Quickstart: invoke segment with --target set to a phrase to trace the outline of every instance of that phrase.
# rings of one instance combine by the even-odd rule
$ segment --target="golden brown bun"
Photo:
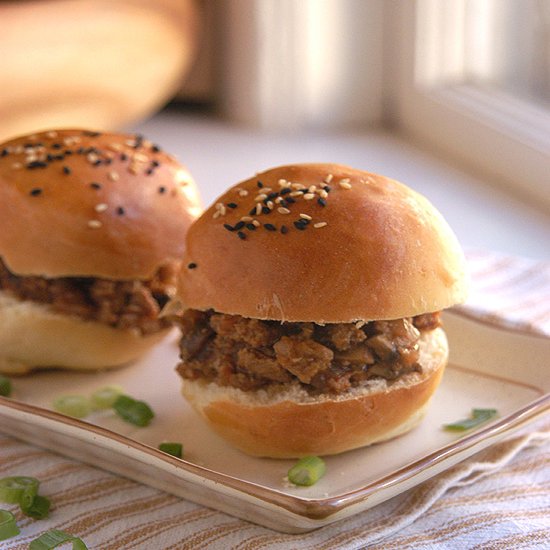
[[[203,310],[211,308],[220,312],[248,317],[289,321],[344,322],[403,318],[446,308],[465,299],[466,285],[464,257],[456,238],[438,211],[422,196],[394,180],[344,166],[331,164],[304,164],[273,168],[237,185],[223,195],[192,226],[187,237],[187,245],[178,295],[185,307]],[[279,212],[278,196],[270,198],[274,203],[271,213],[249,216],[261,224],[254,229],[242,228],[240,239],[237,230],[230,231],[224,225],[234,226],[256,206],[256,196],[267,188],[274,192],[281,192],[280,180],[315,187],[309,195],[292,196],[296,189],[282,198],[291,196],[296,202],[285,206],[290,213]],[[312,218],[303,231],[294,225],[301,213]],[[331,190],[323,199],[322,182],[328,182]],[[280,232],[283,224],[289,229],[285,235]],[[263,224],[272,224],[271,231]],[[324,222],[326,226],[314,228]]]
[[[59,314],[50,310],[47,306],[28,301],[22,301],[0,291],[0,373],[9,374],[25,374],[33,370],[52,367],[83,370],[121,366],[136,359],[167,335],[167,330],[144,336],[136,330],[126,330],[116,329],[100,323],[81,320],[77,317]]]
[[[182,391],[184,396],[216,432],[236,447],[250,455],[277,458],[291,458],[312,455],[327,455],[339,453],[395,437],[412,429],[421,419],[430,398],[440,382],[448,357],[447,341],[443,329],[422,334],[420,363],[423,367],[423,374],[409,373],[390,385],[384,380],[372,380],[365,385],[339,397],[327,395],[311,397],[296,384],[282,394],[270,396],[264,391],[247,392],[200,381],[183,380]]]
[[[162,264],[182,258],[186,229],[201,210],[197,189],[188,171],[170,156],[160,151],[148,141],[133,135],[91,132],[82,130],[64,129],[23,136],[0,145],[0,255],[10,270],[19,275],[37,275],[51,277],[74,276],[91,276],[112,279],[146,279],[151,277]]]

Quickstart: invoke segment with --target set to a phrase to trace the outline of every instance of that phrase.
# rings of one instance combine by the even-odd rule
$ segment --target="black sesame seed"
[[[252,231],[256,230],[256,226],[252,223],[247,223],[246,226],[246,228],[250,230],[251,231]]]
[[[107,158],[103,160],[104,164],[108,165],[112,164],[112,160],[111,158]]]
[[[245,227],[245,222],[241,220],[235,224],[234,229],[238,231],[244,227]]]
[[[95,160],[92,164],[94,165],[92,166],[98,166],[102,164],[102,161],[99,159]]]
[[[237,233],[238,237],[242,240],[246,240],[246,234],[241,231],[238,231]]]
[[[127,154],[123,153],[121,153],[120,158],[122,161],[126,161],[128,158]]]
[[[300,221],[296,221],[294,222],[293,222],[295,227],[300,230],[305,230],[307,226],[307,224],[305,224]]]
[[[265,229],[269,231],[275,231],[278,229],[273,224],[267,223],[268,224],[264,224]]]
[[[40,188],[35,188],[31,190],[30,193],[31,196],[37,196],[41,194],[43,190]]]
[[[160,162],[156,160],[152,160],[151,163],[151,164],[153,167],[157,167],[160,166]]]
[[[228,203],[227,206],[228,207],[232,209],[238,208],[236,207],[239,206],[235,203],[231,202],[232,203]]]
[[[96,182],[92,182],[91,184],[90,182],[90,186],[94,189],[101,189],[101,184]]]
[[[166,188],[164,186],[160,186],[158,189],[158,191],[160,194],[164,194],[166,192]]]
[[[125,214],[125,209],[123,207],[119,206],[116,210],[116,213],[121,216]]]
[[[140,148],[144,139],[144,136],[140,134],[136,134],[135,137],[135,142],[133,146],[134,149]]]
[[[85,150],[83,147],[79,147],[76,152],[78,154],[84,154]]]
[[[249,215],[255,215],[256,213],[256,207],[252,208],[249,212]]]
[[[279,206],[282,207],[286,207],[287,205],[287,201],[283,199],[279,202]]]
[[[68,149],[64,151],[64,155],[67,156],[72,155],[73,153],[73,151]]]
[[[284,200],[289,204],[294,204],[296,201],[293,197],[289,197]]]
[[[261,187],[262,189],[264,185],[263,184],[261,181],[257,181],[257,187],[261,189]]]
[[[26,165],[26,168],[29,169],[43,168],[47,167],[48,164],[46,162],[40,161],[32,161]]]
[[[82,132],[83,135],[89,137],[97,137],[101,135],[101,133],[96,131],[86,131],[88,130]]]
[[[231,232],[235,231],[235,227],[231,226],[231,225],[226,223],[225,225],[224,223],[224,228]]]
[[[282,225],[280,230],[282,234],[284,234],[288,233],[288,227],[286,225]]]
[[[46,157],[47,162],[52,162],[54,160],[54,156],[52,154],[48,154]]]
[[[189,263],[187,267],[189,268],[187,269],[195,269],[197,266],[197,264],[193,262],[192,262],[190,263]]]
[[[325,207],[327,203],[325,199],[323,198],[319,198],[317,202],[322,206]]]
[[[62,148],[62,144],[60,143],[54,143],[50,146],[54,149],[60,149]]]
[[[279,196],[279,193],[277,192],[272,192],[268,194],[267,198],[270,200]]]
[[[271,211],[267,206],[263,206],[262,209],[262,213],[265,214],[269,214]]]
[[[0,157],[4,157],[8,155],[9,153],[9,151],[5,148],[3,149],[2,149],[0,153]]]
[[[161,148],[158,145],[154,144],[153,144],[151,148],[152,151],[156,153],[157,153],[161,152]]]
[[[330,186],[326,185],[324,188],[324,190],[328,193],[330,192],[332,188]]]
[[[145,172],[146,175],[152,175],[154,171],[154,169],[152,168],[148,168]]]
[[[67,175],[71,174],[71,169],[67,166],[63,166],[63,173]]]
[[[291,188],[289,187],[285,187],[280,191],[280,195],[285,195],[291,192]]]

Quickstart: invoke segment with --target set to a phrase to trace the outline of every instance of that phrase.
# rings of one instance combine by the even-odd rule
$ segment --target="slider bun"
[[[420,362],[424,372],[408,374],[391,383],[378,379],[373,379],[363,386],[340,396],[324,395],[311,397],[296,383],[280,394],[271,395],[264,391],[247,392],[202,381],[183,380],[182,393],[213,430],[236,447],[250,455],[277,458],[292,458],[310,455],[330,455],[391,439],[412,429],[422,418],[431,396],[438,386],[447,362],[448,350],[446,338],[442,328],[422,334],[420,345]]]
[[[213,309],[220,312],[254,318],[301,322],[308,321],[333,323],[403,318],[444,309],[466,299],[466,281],[464,256],[455,236],[443,218],[427,199],[402,184],[385,177],[335,164],[299,164],[270,169],[236,185],[219,198],[193,225],[188,233],[187,244],[178,295],[185,307],[202,310]],[[234,226],[255,207],[259,181],[273,192],[281,190],[280,179],[321,189],[321,183],[329,179],[331,188],[324,207],[318,201],[320,195],[316,192],[310,201],[298,195],[294,203],[286,206],[291,213],[279,213],[277,203],[269,214],[252,215],[262,226],[253,230],[242,228],[243,241],[236,232],[227,230],[223,224]],[[300,219],[300,213],[313,218],[305,230],[298,230],[293,223]],[[325,221],[327,226],[315,229],[312,225]],[[266,230],[264,223],[272,224],[277,231]],[[283,223],[289,229],[285,235],[280,230]]]
[[[83,130],[64,129],[23,136],[0,145],[0,256],[11,271],[18,275],[35,275],[48,277],[87,276],[111,279],[150,279],[161,265],[182,259],[185,233],[189,225],[200,212],[200,203],[197,189],[189,172],[172,157],[160,151],[149,142],[133,135],[88,132]],[[53,156],[44,166],[32,162],[45,154]]]
[[[46,306],[28,301],[22,301],[0,291],[0,372],[9,375],[25,374],[33,370],[54,367],[79,370],[96,369],[120,366],[135,360],[167,335],[167,330],[144,336],[135,329],[120,330],[94,321],[84,321],[77,317],[59,314],[54,312]]]

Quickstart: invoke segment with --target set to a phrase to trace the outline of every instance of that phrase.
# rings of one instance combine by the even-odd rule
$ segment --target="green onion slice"
[[[142,427],[148,426],[154,416],[154,414],[150,407],[143,401],[138,401],[127,395],[120,395],[114,403],[113,407],[117,414],[124,420],[129,423]]]
[[[116,385],[110,385],[99,389],[91,395],[90,399],[92,406],[95,410],[104,410],[112,408],[117,399],[120,395],[124,393],[124,389],[120,386]]]
[[[15,504],[19,504],[21,508],[32,506],[31,505],[38,492],[39,482],[36,478],[24,476],[14,476],[0,479],[0,501],[6,503]]]
[[[451,431],[466,431],[476,427],[497,415],[497,409],[476,409],[472,409],[472,413],[470,418],[461,420],[453,423],[444,425],[444,429]]]
[[[0,396],[7,397],[11,396],[12,389],[11,380],[3,375],[0,374]]]
[[[314,456],[310,456],[300,459],[288,472],[288,478],[291,483],[302,486],[310,486],[314,484],[325,474],[326,468],[325,462],[320,457]]]
[[[75,418],[84,418],[90,414],[91,410],[91,406],[88,398],[78,395],[64,395],[66,396],[61,396],[55,399],[53,403],[53,407],[56,411]]]
[[[28,516],[38,520],[46,518],[48,516],[51,505],[51,503],[49,499],[40,495],[36,495],[33,500],[29,507],[21,507],[24,514]]]
[[[20,534],[20,531],[16,523],[15,516],[11,512],[4,510],[0,510],[0,541],[6,540],[16,536]]]
[[[50,550],[66,543],[72,543],[73,550],[88,550],[86,544],[79,538],[60,530],[50,530],[31,542],[29,546],[29,550]]]
[[[178,458],[182,458],[183,454],[183,447],[181,443],[173,442],[164,442],[159,445],[159,450]]]

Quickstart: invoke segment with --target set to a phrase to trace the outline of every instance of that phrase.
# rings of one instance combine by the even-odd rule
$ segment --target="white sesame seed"
[[[300,217],[303,219],[310,220],[312,219],[312,217],[306,214],[302,213],[300,213]]]
[[[329,174],[324,178],[324,182],[328,184],[332,181],[333,177],[333,174]]]
[[[56,138],[58,134],[54,131],[50,131],[46,134],[48,138]]]
[[[319,193],[320,197],[325,198],[329,197],[328,196],[328,192],[324,190],[321,190]]]
[[[314,185],[312,185],[308,188],[308,192],[311,193],[315,193],[317,189],[318,188]]]
[[[99,157],[94,153],[89,153],[86,158],[91,163],[93,163],[98,160]]]
[[[303,193],[300,191],[294,191],[289,194],[290,197],[294,197],[303,196]]]
[[[273,201],[267,201],[266,206],[267,204],[267,206],[271,211],[274,207],[274,205]]]
[[[291,186],[294,189],[299,190],[303,190],[307,188],[303,185],[304,184],[299,183],[292,183]]]
[[[100,228],[102,225],[102,223],[98,220],[89,220],[87,224],[89,228]]]
[[[314,228],[320,228],[324,227],[328,225],[327,222],[318,222],[313,225]]]
[[[303,198],[306,200],[312,200],[315,196],[315,194],[311,193],[307,193],[303,195]]]
[[[256,215],[258,215],[262,213],[262,204],[258,202],[256,205]]]
[[[365,321],[361,320],[355,323],[355,326],[358,330],[366,324]]]
[[[256,227],[260,227],[260,225],[261,225],[259,221],[256,220],[252,220],[252,224]]]
[[[339,181],[339,186],[344,189],[351,189],[352,187],[352,185],[350,183],[350,182],[349,178],[346,178]]]
[[[263,188],[262,189],[262,193],[266,194],[272,192],[272,188],[270,187],[265,187]]]
[[[289,187],[291,185],[288,181],[284,179],[280,179],[278,182],[278,185],[283,188]]]
[[[119,174],[115,171],[110,171],[108,174],[109,179],[112,181],[118,181],[119,179]]]
[[[213,219],[217,219],[221,214],[219,210],[216,210],[213,215]]]
[[[247,196],[249,194],[247,190],[246,190],[243,189],[239,191],[239,195],[242,197]]]
[[[137,164],[131,164],[128,168],[128,169],[132,174],[137,175],[139,171]]]
[[[261,193],[255,197],[255,202],[260,202],[266,199],[267,199],[267,194],[263,193]]]
[[[113,142],[115,143],[110,143],[107,148],[113,151],[118,152],[122,149],[122,145],[119,143]]]
[[[140,162],[147,162],[149,159],[150,158],[146,155],[142,153],[137,152],[132,156],[132,160],[134,160]]]
[[[108,205],[105,203],[98,203],[94,208],[96,212],[103,212],[107,210],[108,209]]]
[[[241,217],[240,221],[249,222],[250,222],[254,219],[250,216],[244,216],[242,217]]]
[[[284,207],[280,207],[276,210],[280,213],[283,214],[290,214],[290,210]]]

